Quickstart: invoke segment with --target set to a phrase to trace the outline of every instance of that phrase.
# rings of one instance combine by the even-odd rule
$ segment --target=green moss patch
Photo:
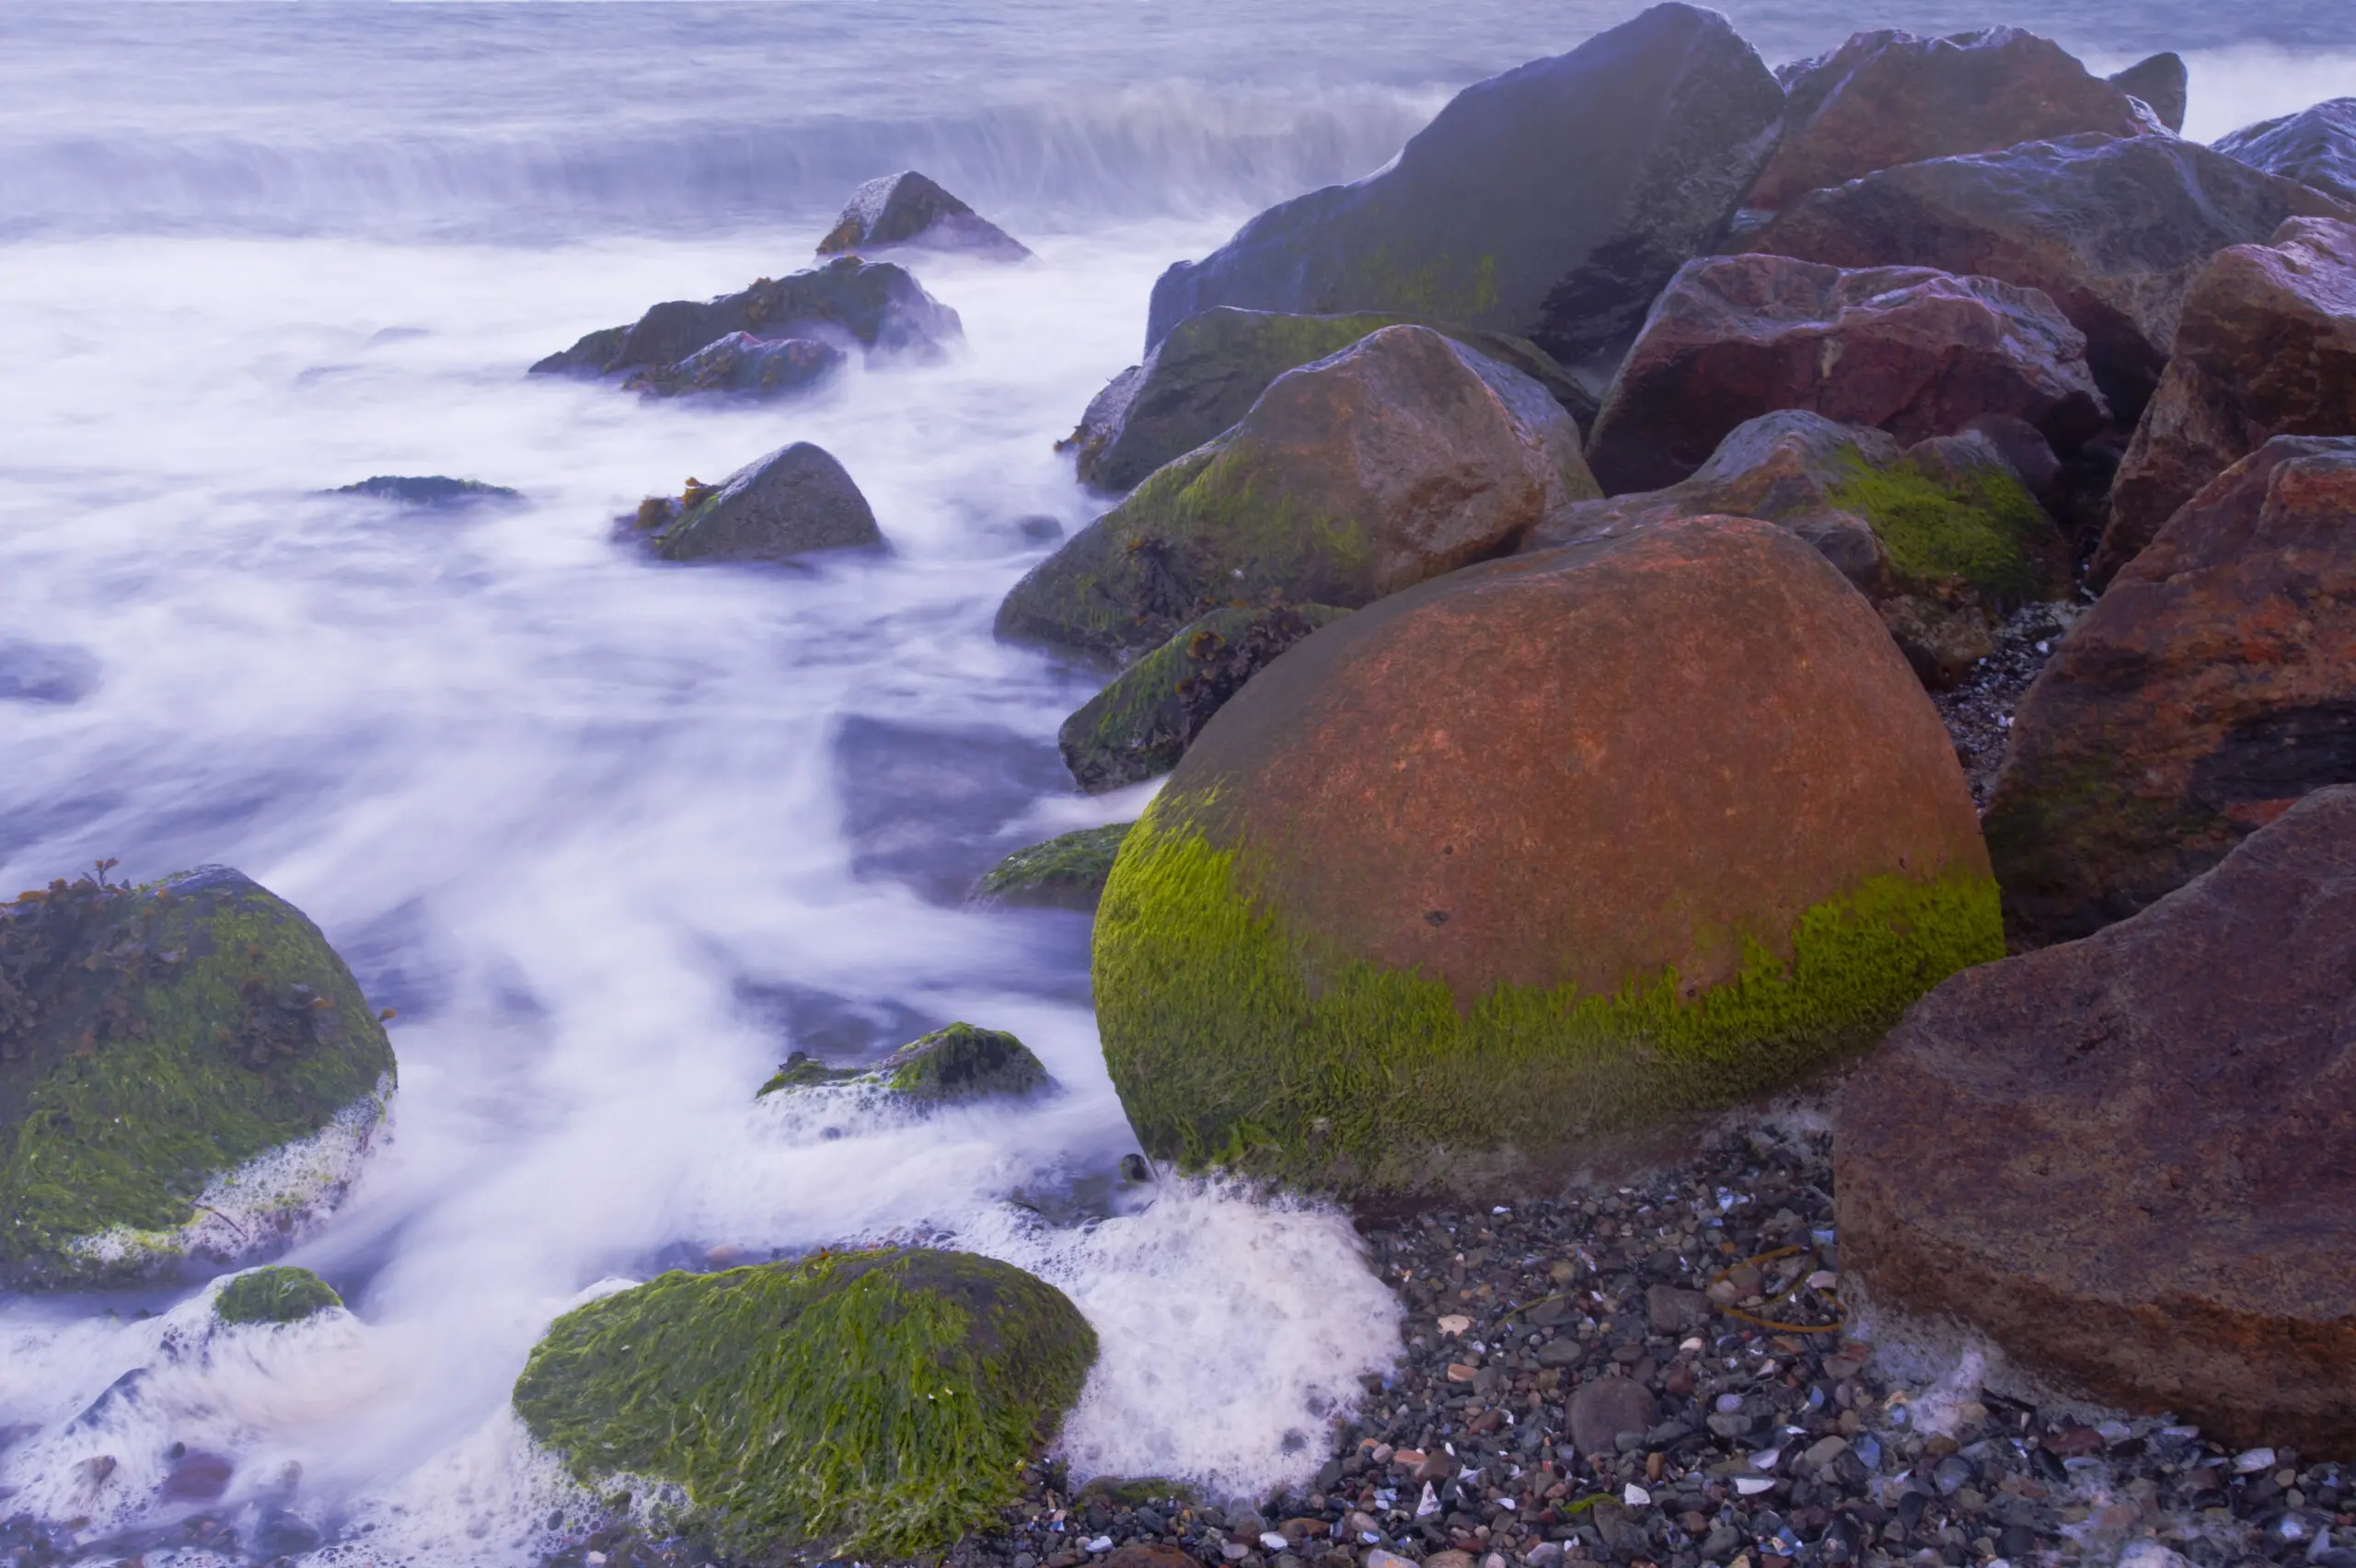
[[[214,1300],[214,1317],[224,1324],[293,1323],[344,1305],[340,1296],[310,1271],[294,1266],[271,1265],[245,1272],[226,1282]]]
[[[785,1549],[903,1556],[942,1550],[1018,1497],[1020,1469],[1058,1425],[1096,1357],[1094,1332],[1059,1290],[1008,1264],[960,1253],[911,1249],[843,1253],[697,1276],[676,1272],[567,1313],[551,1326],[516,1384],[513,1402],[530,1431],[583,1479],[642,1475],[680,1486],[689,1502],[681,1528],[710,1538],[727,1556],[765,1559]]]
[[[1907,588],[1935,588],[1957,583],[1969,588],[2004,608],[2057,595],[2067,589],[2056,568],[2063,545],[2050,520],[2016,478],[1992,466],[1943,479],[1903,459],[1892,467],[1873,467],[1854,449],[1843,455],[1844,475],[1827,495],[1831,503],[1866,519],[1888,551],[1893,570]]]
[[[955,1022],[903,1047],[884,1064],[880,1073],[889,1090],[923,1098],[944,1099],[992,1094],[1020,1094],[1044,1087],[1048,1081],[1046,1071],[1034,1054],[1011,1033]]]
[[[1094,930],[1093,982],[1107,1064],[1147,1151],[1192,1168],[1214,1162],[1320,1186],[1362,1191],[1430,1188],[1453,1176],[1566,1162],[1585,1135],[1636,1127],[1682,1111],[1717,1106],[1784,1083],[1877,1037],[1912,1000],[1952,973],[2004,955],[1996,885],[1988,877],[1954,875],[1924,882],[1883,875],[1800,914],[1787,932],[1745,936],[1745,961],[1733,979],[1690,995],[1675,970],[1632,979],[1612,994],[1501,985],[1464,1008],[1439,981],[1319,949],[1242,890],[1236,854],[1204,838],[1185,803],[1163,797],[1132,832],[1114,870]]]
[[[73,1242],[118,1228],[160,1233],[191,1222],[194,1201],[213,1177],[317,1132],[395,1072],[394,1057],[380,1021],[317,928],[297,910],[236,872],[215,867],[135,889],[85,876],[0,905],[0,1279],[20,1286],[98,1282],[118,1274],[153,1272],[156,1258],[100,1263],[75,1251]]]
[[[980,880],[975,894],[977,900],[1088,910],[1094,908],[1124,838],[1132,825],[1125,823],[1075,831],[1016,851],[1004,859]]]

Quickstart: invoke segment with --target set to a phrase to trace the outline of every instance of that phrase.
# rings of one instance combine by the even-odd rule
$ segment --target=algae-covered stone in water
[[[93,877],[59,882],[0,907],[0,1277],[18,1286],[132,1280],[170,1272],[190,1249],[207,1184],[337,1124],[374,1125],[396,1065],[381,1022],[323,935],[299,911],[236,871],[215,866],[133,888]],[[294,1193],[227,1242],[207,1239],[201,1248],[225,1259],[275,1243],[294,1215],[332,1193]]]
[[[975,891],[976,903],[1093,910],[1122,842],[1132,824],[1122,823],[1074,831],[1011,853],[982,878]]]
[[[514,1389],[514,1404],[536,1440],[559,1453],[577,1478],[647,1477],[680,1487],[687,1503],[676,1526],[705,1535],[730,1557],[764,1557],[789,1551],[904,1556],[940,1551],[970,1529],[987,1528],[1019,1493],[1021,1468],[1056,1431],[1096,1357],[1096,1334],[1062,1292],[1009,1263],[928,1248],[835,1253],[705,1275],[673,1273],[560,1316],[534,1352]]]
[[[1022,1094],[1045,1087],[1049,1080],[1045,1066],[1016,1035],[957,1021],[904,1045],[872,1072],[830,1067],[798,1051],[758,1090],[756,1100],[782,1090],[848,1084],[868,1085],[911,1100],[934,1101],[968,1099],[999,1094]]]
[[[214,1317],[225,1324],[281,1324],[303,1321],[321,1312],[343,1308],[342,1298],[308,1269],[283,1265],[268,1265],[239,1274],[225,1283],[214,1302]]]

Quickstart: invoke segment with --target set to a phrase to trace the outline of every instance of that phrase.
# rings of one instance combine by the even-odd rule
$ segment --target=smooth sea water
[[[1334,1212],[1174,1181],[1123,1189],[1114,1172],[1133,1144],[1102,1066],[1087,1002],[1083,917],[961,907],[970,881],[1007,848],[1138,807],[1072,794],[1052,735],[1103,675],[988,636],[998,597],[1043,551],[1021,520],[1094,515],[1052,443],[1139,346],[1151,279],[1275,199],[1374,169],[1459,86],[1611,26],[1634,7],[1594,4],[769,0],[768,4],[260,5],[0,5],[0,877],[12,891],[114,856],[137,879],[211,861],[242,869],[318,918],[393,1024],[402,1075],[390,1122],[348,1204],[289,1254],[341,1288],[353,1312],[280,1332],[211,1331],[199,1286],[129,1297],[0,1297],[0,1512],[64,1524],[96,1554],[197,1562],[322,1536],[321,1563],[521,1563],[576,1532],[585,1501],[521,1435],[506,1390],[549,1318],[616,1281],[861,1239],[929,1239],[1006,1256],[1063,1285],[1100,1330],[1104,1356],[1063,1442],[1076,1470],[1187,1476],[1216,1493],[1254,1492],[1316,1468],[1326,1424],[1396,1348],[1396,1309]],[[522,370],[589,329],[798,268],[858,180],[912,165],[938,178],[1039,251],[1018,269],[916,257],[920,281],[964,317],[966,342],[944,364],[857,368],[814,399],[756,408],[662,404]],[[1830,47],[1854,28],[2031,25],[2107,70],[2167,47],[2189,58],[2195,137],[2356,89],[2356,17],[2345,4],[2049,5],[2027,16],[1946,1],[1872,8],[1756,4],[1729,13],[1771,63]],[[797,571],[662,567],[610,542],[617,513],[804,438],[834,451],[870,496],[893,550]],[[1056,1075],[1053,1096],[915,1118],[870,1107],[756,1108],[751,1091],[791,1049],[855,1065],[957,1018],[1021,1033]],[[445,514],[317,492],[388,472],[461,474],[523,490],[524,506]],[[235,1462],[220,1499],[165,1496],[174,1445]],[[193,1515],[238,1532],[226,1552],[184,1540]]]

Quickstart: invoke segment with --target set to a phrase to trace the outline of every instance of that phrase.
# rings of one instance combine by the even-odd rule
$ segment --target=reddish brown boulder
[[[2119,419],[2132,421],[2148,401],[2167,363],[2186,294],[2212,256],[2228,246],[2263,241],[2293,216],[2355,216],[2324,193],[2193,144],[2165,137],[2121,138],[2087,134],[1892,167],[1794,201],[1744,247],[1842,267],[1909,265],[1989,277],[2043,292],[2086,338],[2089,366]]]
[[[1869,1040],[1936,978],[2002,951],[1976,816],[1944,726],[1870,607],[1817,553],[1780,527],[1709,516],[1469,568],[1378,602],[1315,631],[1253,677],[1209,721],[1121,847],[1093,930],[1093,984],[1108,1069],[1148,1152],[1188,1164],[1218,1161],[1323,1185],[1377,1191],[1541,1186],[1593,1152],[1592,1138],[1781,1084]]]
[[[2356,438],[2278,437],[2220,477],[2177,513],[2077,625],[2017,708],[2009,758],[1990,803],[1985,824],[2014,937],[2032,944],[2075,938],[2137,912],[2216,863],[2242,838],[2315,789],[2356,780]]]
[[[1893,166],[2082,133],[2124,137],[2161,132],[2161,126],[2125,89],[2091,73],[2053,41],[2012,28],[2000,27],[1934,40],[1893,30],[1859,33],[1831,54],[1782,70],[1788,91],[1786,130],[1745,204],[1776,209],[1808,190],[1831,186]]]
[[[1778,409],[1807,409],[1838,421],[1882,429],[1907,444],[1958,432],[1981,415],[2015,415],[2032,423],[2058,446],[2073,446],[2108,421],[2108,410],[2087,371],[2085,339],[2042,294],[1992,280],[1902,267],[1846,271],[1768,254],[1699,259],[1681,269],[1657,304],[1608,392],[1592,431],[1588,464],[1607,493],[1660,488],[1690,477],[1737,424]]]
[[[2088,575],[2098,587],[2146,546],[2171,514],[2219,473],[2276,434],[2356,435],[2356,224],[2322,218],[2295,218],[2284,224],[2267,245],[2237,245],[2216,254],[2188,294],[2167,372],[2136,430],[2114,484],[2111,518]]]
[[[2314,793],[2207,873],[2136,917],[2087,939],[1963,972],[1926,997],[1845,1088],[1834,1140],[1842,1276],[1881,1310],[1958,1321],[1988,1336],[2023,1373],[2142,1413],[2169,1410],[2232,1446],[2272,1444],[2338,1454],[2356,1444],[2356,1080],[2350,1070],[2350,1020],[2356,1017],[2356,789]]]

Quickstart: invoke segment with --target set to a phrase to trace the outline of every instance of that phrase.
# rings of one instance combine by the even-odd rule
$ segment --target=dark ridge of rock
[[[962,324],[955,311],[935,301],[901,266],[847,256],[780,280],[759,279],[744,291],[703,302],[672,301],[653,306],[633,325],[601,329],[530,366],[531,373],[595,375],[644,367],[675,365],[733,332],[768,340],[812,336],[814,331],[837,330],[870,351],[938,358],[948,343],[962,340]]]
[[[1905,444],[1958,432],[1989,414],[2017,416],[2036,427],[2057,448],[2072,448],[2107,422],[2108,411],[2085,364],[2085,339],[2042,294],[1991,279],[1905,267],[1848,271],[1772,255],[1703,258],[1682,268],[1656,306],[1607,393],[1588,445],[1588,462],[1608,494],[1667,487],[1692,476],[1738,424],[1779,409],[1805,409],[1840,422],[1885,430]]]
[[[898,247],[963,253],[1007,261],[1028,259],[1034,253],[998,226],[980,217],[969,205],[921,173],[907,170],[864,182],[854,191],[834,227],[816,246],[819,256],[875,252]]]
[[[811,338],[761,339],[744,332],[732,332],[673,364],[654,366],[629,375],[623,386],[653,397],[674,397],[704,393],[729,393],[765,398],[809,389],[845,365],[848,356],[835,346]]]
[[[523,500],[520,490],[480,481],[440,476],[376,476],[320,493],[355,495],[426,508],[456,509],[492,502],[510,502]]]
[[[2167,1411],[2235,1447],[2270,1446],[2339,1455],[2356,1442],[2356,1322],[2346,1279],[2356,1236],[2356,1180],[2346,1152],[2356,1135],[2356,1086],[2347,1071],[2348,1021],[2356,1007],[2356,788],[2312,793],[2207,872],[2137,915],[2094,936],[1961,973],[1924,997],[1844,1089],[1834,1136],[1842,1275],[1863,1280],[1877,1309],[1961,1322],[1993,1340],[2021,1372],[2140,1415]]]
[[[1554,57],[1533,62],[1463,90],[1379,174],[1307,194],[1261,213],[1208,258],[1171,267],[1154,287],[1146,346],[1149,350],[1187,317],[1217,305],[1308,315],[1376,310],[1526,336],[1569,365],[1613,352],[1637,330],[1648,303],[1681,262],[1711,244],[1758,171],[1784,110],[1783,96],[1766,67],[1720,15],[1671,0]]]
[[[629,528],[652,552],[667,560],[780,561],[824,550],[880,547],[884,543],[870,504],[839,462],[821,447],[795,442],[750,463],[716,487],[692,480],[678,499],[649,498]]]
[[[2230,245],[2261,242],[2293,215],[2350,216],[2327,195],[2192,144],[2157,135],[2127,139],[2084,135],[1886,168],[1842,186],[1801,196],[1743,247],[1842,267],[1913,265],[1991,277],[2045,293],[2087,340],[2087,361],[2119,421],[2131,424],[2154,392],[2172,349],[2185,294],[2211,257]]]
[[[2148,57],[2107,77],[2108,81],[2149,107],[2163,125],[2172,133],[2182,133],[2188,103],[2188,70],[2181,56],[2173,52],[2164,52]]]
[[[2356,96],[2326,100],[2298,113],[2254,123],[2222,136],[2213,144],[2215,150],[2266,172],[2298,180],[2347,202],[2356,205]]]

